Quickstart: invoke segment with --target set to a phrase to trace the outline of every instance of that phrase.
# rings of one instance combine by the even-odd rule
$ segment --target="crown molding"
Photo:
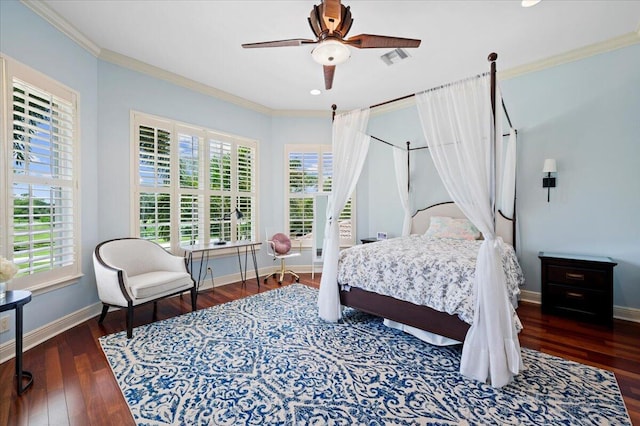
[[[638,31],[625,34],[621,36],[573,50],[541,60],[503,71],[498,71],[497,76],[498,80],[506,80],[533,72],[539,71],[571,62],[576,61],[600,54],[608,52],[640,43],[640,27]]]
[[[332,111],[328,108],[325,110],[272,110],[271,115],[275,117],[287,117],[310,118],[331,118]]]
[[[107,49],[101,49],[99,59],[155,77],[200,93],[214,97],[263,114],[273,115],[274,110],[262,105],[223,91],[210,86],[179,75],[174,73],[121,54]]]
[[[25,5],[75,42],[98,58],[184,87],[237,105],[266,115],[284,117],[326,117],[330,112],[319,110],[276,110],[179,75],[98,46],[40,0],[19,0]],[[539,71],[592,56],[640,43],[640,22],[637,30],[612,39],[597,43],[517,67],[497,72],[497,80],[506,80],[530,73]],[[410,107],[415,105],[415,98],[411,97],[376,108],[371,113],[375,116]]]
[[[83,48],[88,51],[93,55],[97,57],[100,56],[101,48],[78,30],[67,21],[49,7],[43,2],[39,0],[21,0],[22,3],[34,12]]]

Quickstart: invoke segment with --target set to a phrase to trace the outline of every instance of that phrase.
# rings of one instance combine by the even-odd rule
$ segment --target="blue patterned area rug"
[[[461,377],[459,373],[460,348],[435,347],[383,325],[381,319],[347,309],[345,324],[330,324],[319,319],[317,313],[317,290],[298,284],[136,328],[132,340],[123,332],[99,338],[101,345],[137,424],[142,425],[246,425],[402,425],[425,424],[452,425],[466,424],[631,425],[613,373],[529,350],[523,350],[526,371],[507,387],[498,389]]]

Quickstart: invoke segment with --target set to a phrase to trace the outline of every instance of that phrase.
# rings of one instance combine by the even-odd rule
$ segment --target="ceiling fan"
[[[359,49],[368,48],[418,48],[422,40],[379,35],[361,34],[349,38],[345,38],[351,27],[353,22],[351,15],[350,6],[343,6],[339,0],[322,0],[321,4],[315,5],[311,11],[308,22],[317,39],[292,39],[242,44],[242,48],[254,48],[296,46],[311,44],[319,44],[312,51],[312,56],[315,61],[323,65],[325,85],[326,90],[331,89],[335,72],[335,66],[348,60],[350,55],[349,45]]]

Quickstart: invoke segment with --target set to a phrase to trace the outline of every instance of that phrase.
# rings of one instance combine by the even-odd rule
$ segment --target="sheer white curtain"
[[[403,221],[402,236],[406,236],[410,234],[411,224],[411,211],[408,181],[408,169],[407,158],[408,152],[396,147],[393,148],[394,165],[396,176],[396,181],[404,217]]]
[[[501,387],[509,383],[520,370],[522,365],[520,348],[510,302],[507,293],[501,257],[502,240],[495,235],[492,199],[494,178],[492,177],[494,165],[492,158],[494,139],[490,95],[490,76],[484,75],[447,86],[440,89],[417,94],[416,101],[424,133],[436,168],[449,194],[462,211],[483,234],[484,240],[479,250],[475,274],[475,308],[473,324],[466,336],[462,355],[460,371],[463,375],[485,382],[488,378],[492,386]]]
[[[355,187],[361,172],[369,148],[370,138],[365,132],[368,124],[370,109],[361,109],[338,115],[334,118],[332,141],[333,166],[332,187],[327,208],[327,222],[323,247],[324,263],[318,298],[319,315],[322,319],[333,322],[339,321],[341,315],[341,309],[337,279],[337,272],[340,237],[339,232],[339,216]]]

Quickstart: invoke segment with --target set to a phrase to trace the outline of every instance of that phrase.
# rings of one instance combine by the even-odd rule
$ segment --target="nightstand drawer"
[[[605,271],[577,267],[550,265],[548,267],[548,278],[549,282],[561,284],[577,285],[587,287],[596,287],[603,288],[607,283],[607,275]]]
[[[584,289],[562,285],[548,284],[547,289],[548,307],[556,311],[566,311],[573,312],[591,317],[598,317],[607,315],[606,305],[602,305],[602,300],[606,298],[604,292]]]

